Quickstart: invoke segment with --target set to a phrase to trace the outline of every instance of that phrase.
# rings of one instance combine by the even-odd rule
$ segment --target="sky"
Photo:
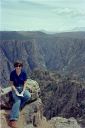
[[[0,31],[43,31],[54,32],[71,31],[81,30],[85,30],[85,0],[0,0]]]

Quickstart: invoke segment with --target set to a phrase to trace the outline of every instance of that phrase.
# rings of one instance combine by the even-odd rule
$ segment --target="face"
[[[20,72],[22,68],[22,65],[18,64],[15,66],[15,70],[18,72]]]

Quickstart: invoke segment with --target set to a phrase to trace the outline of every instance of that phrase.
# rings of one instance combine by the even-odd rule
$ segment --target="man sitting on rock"
[[[19,117],[20,108],[21,109],[22,109],[26,103],[27,102],[31,99],[31,95],[29,91],[25,89],[27,88],[26,87],[25,83],[27,79],[27,77],[26,72],[22,70],[23,64],[21,61],[17,61],[14,63],[14,67],[15,69],[11,72],[10,76],[10,80],[12,89],[12,96],[14,101],[10,115],[10,117],[9,126],[13,128],[18,128],[17,125],[17,121]]]

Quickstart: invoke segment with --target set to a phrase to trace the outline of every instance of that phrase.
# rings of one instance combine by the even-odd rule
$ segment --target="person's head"
[[[23,66],[23,62],[19,60],[18,60],[14,62],[14,67],[16,70],[17,71],[21,71],[21,70]]]

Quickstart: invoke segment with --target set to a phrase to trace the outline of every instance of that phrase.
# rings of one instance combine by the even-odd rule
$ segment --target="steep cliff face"
[[[20,59],[23,61],[24,65],[24,69],[26,70],[27,74],[31,74],[30,73],[33,69],[37,67],[40,68],[46,68],[46,67],[43,57],[39,52],[39,49],[37,45],[34,41],[35,40],[31,40],[34,42],[26,41],[11,40],[9,41],[0,41],[0,61],[1,59],[0,67],[1,71],[0,76],[0,81],[1,85],[5,85],[3,86],[7,85],[7,83],[9,80],[9,75],[11,70],[13,70],[13,64],[15,60]]]
[[[85,79],[85,36],[85,32],[66,33],[65,33],[50,35],[40,32],[0,32],[1,36],[0,43],[0,62],[1,75],[0,73],[1,84],[3,84],[3,82],[6,82],[4,78],[9,79],[9,73],[13,68],[13,62],[17,59],[19,58],[23,60],[24,61],[25,69],[28,72],[26,73],[30,72],[36,68],[39,68],[57,71],[61,73],[62,74],[77,74],[75,75],[82,79],[82,80]]]
[[[56,37],[43,41],[43,43],[41,45],[43,53],[47,68],[52,70],[56,70],[60,72],[65,74],[67,73],[72,74],[70,73],[74,73],[81,76],[85,77],[84,73],[85,57],[85,39],[78,39],[61,37],[61,38],[59,37],[55,38]]]
[[[44,115],[47,119],[51,119],[52,117],[61,116],[67,118],[73,117],[75,118],[85,126],[85,94],[85,83],[82,83],[77,80],[73,80],[73,79],[68,77],[64,77],[64,78],[54,72],[49,72],[45,71],[35,70],[32,74],[31,76],[32,78],[37,80],[39,83],[41,90],[41,98],[44,105]]]

